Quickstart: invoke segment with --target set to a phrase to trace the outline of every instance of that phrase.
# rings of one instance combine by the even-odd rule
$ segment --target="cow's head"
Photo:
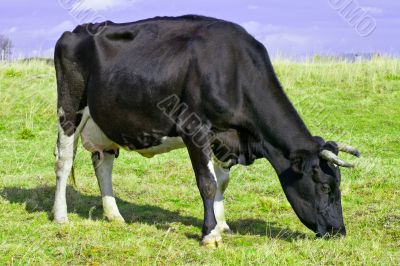
[[[319,236],[334,235],[345,235],[346,231],[343,220],[340,189],[341,175],[339,167],[353,167],[353,165],[338,158],[339,151],[350,153],[358,157],[360,156],[359,152],[354,148],[348,145],[340,144],[330,141],[325,143],[323,139],[319,137],[314,137],[320,146],[320,152],[314,153],[303,151],[299,151],[291,155],[291,167],[280,175],[280,180],[286,195],[295,212],[302,222]]]

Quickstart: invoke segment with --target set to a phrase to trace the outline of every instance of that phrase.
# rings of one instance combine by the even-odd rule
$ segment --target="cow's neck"
[[[254,129],[261,141],[267,143],[267,146],[273,148],[275,153],[281,153],[287,160],[292,153],[300,150],[314,152],[318,152],[319,146],[312,136],[302,120],[292,105],[280,86],[278,81],[274,80],[274,85],[269,85],[268,89],[262,91],[262,97],[259,96],[253,100],[254,105],[253,108],[253,117],[257,117],[258,123],[254,125]]]
[[[279,177],[281,177],[285,171],[287,171],[291,166],[290,161],[279,148],[274,147],[274,146],[267,142],[264,142],[263,146],[264,150],[264,152],[263,157],[267,159],[271,164],[275,170]]]

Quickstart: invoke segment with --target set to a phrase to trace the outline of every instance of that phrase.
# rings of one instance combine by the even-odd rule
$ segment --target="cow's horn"
[[[332,152],[328,150],[324,150],[320,152],[321,159],[322,158],[339,166],[349,168],[353,168],[354,166],[354,164],[349,163],[341,159],[335,154]]]
[[[349,145],[342,143],[337,143],[339,151],[345,152],[353,155],[357,157],[360,157],[361,155],[359,151],[355,148]]]

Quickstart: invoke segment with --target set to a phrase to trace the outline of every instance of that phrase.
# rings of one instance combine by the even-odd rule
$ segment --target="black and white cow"
[[[59,129],[56,151],[56,168],[57,184],[53,213],[56,222],[67,222],[66,186],[73,162],[78,138],[82,137],[83,146],[93,154],[92,158],[101,192],[105,217],[111,220],[124,220],[117,207],[113,193],[111,176],[113,163],[120,147],[129,150],[134,150],[147,157],[186,146],[188,150],[204,206],[203,245],[218,246],[221,241],[221,232],[230,230],[224,219],[223,194],[228,184],[230,167],[238,164],[249,165],[259,158],[266,158],[275,169],[287,198],[300,220],[309,228],[321,236],[328,234],[345,234],[341,205],[339,166],[353,167],[337,157],[339,150],[359,156],[357,149],[312,136],[286,96],[276,76],[265,47],[236,24],[212,18],[191,15],[179,17],[160,17],[131,23],[115,24],[111,22],[81,25],[71,32],[65,32],[57,43],[55,51],[55,64],[57,76]]]

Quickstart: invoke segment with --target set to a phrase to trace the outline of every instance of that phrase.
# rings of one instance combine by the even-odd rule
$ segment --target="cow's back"
[[[220,20],[196,16],[186,16],[177,18],[157,18],[131,23],[118,24],[108,23],[96,26],[97,34],[91,35],[87,29],[95,26],[82,25],[76,28],[73,33],[65,33],[58,43],[69,43],[59,49],[73,57],[67,71],[71,74],[74,86],[61,87],[69,92],[76,91],[71,99],[80,99],[78,108],[83,108],[86,102],[93,119],[109,138],[121,145],[126,145],[132,142],[136,148],[145,148],[158,143],[159,139],[165,136],[178,136],[180,130],[177,125],[181,112],[174,113],[172,117],[167,117],[157,106],[159,102],[174,95],[189,107],[188,111],[196,114],[204,122],[220,128],[227,128],[238,120],[242,106],[243,85],[257,79],[257,67],[254,62],[259,60],[258,65],[263,65],[263,56],[257,56],[266,50],[238,25]],[[247,77],[241,74],[241,69],[252,72],[253,80],[246,80]],[[253,58],[247,54],[253,52]]]

